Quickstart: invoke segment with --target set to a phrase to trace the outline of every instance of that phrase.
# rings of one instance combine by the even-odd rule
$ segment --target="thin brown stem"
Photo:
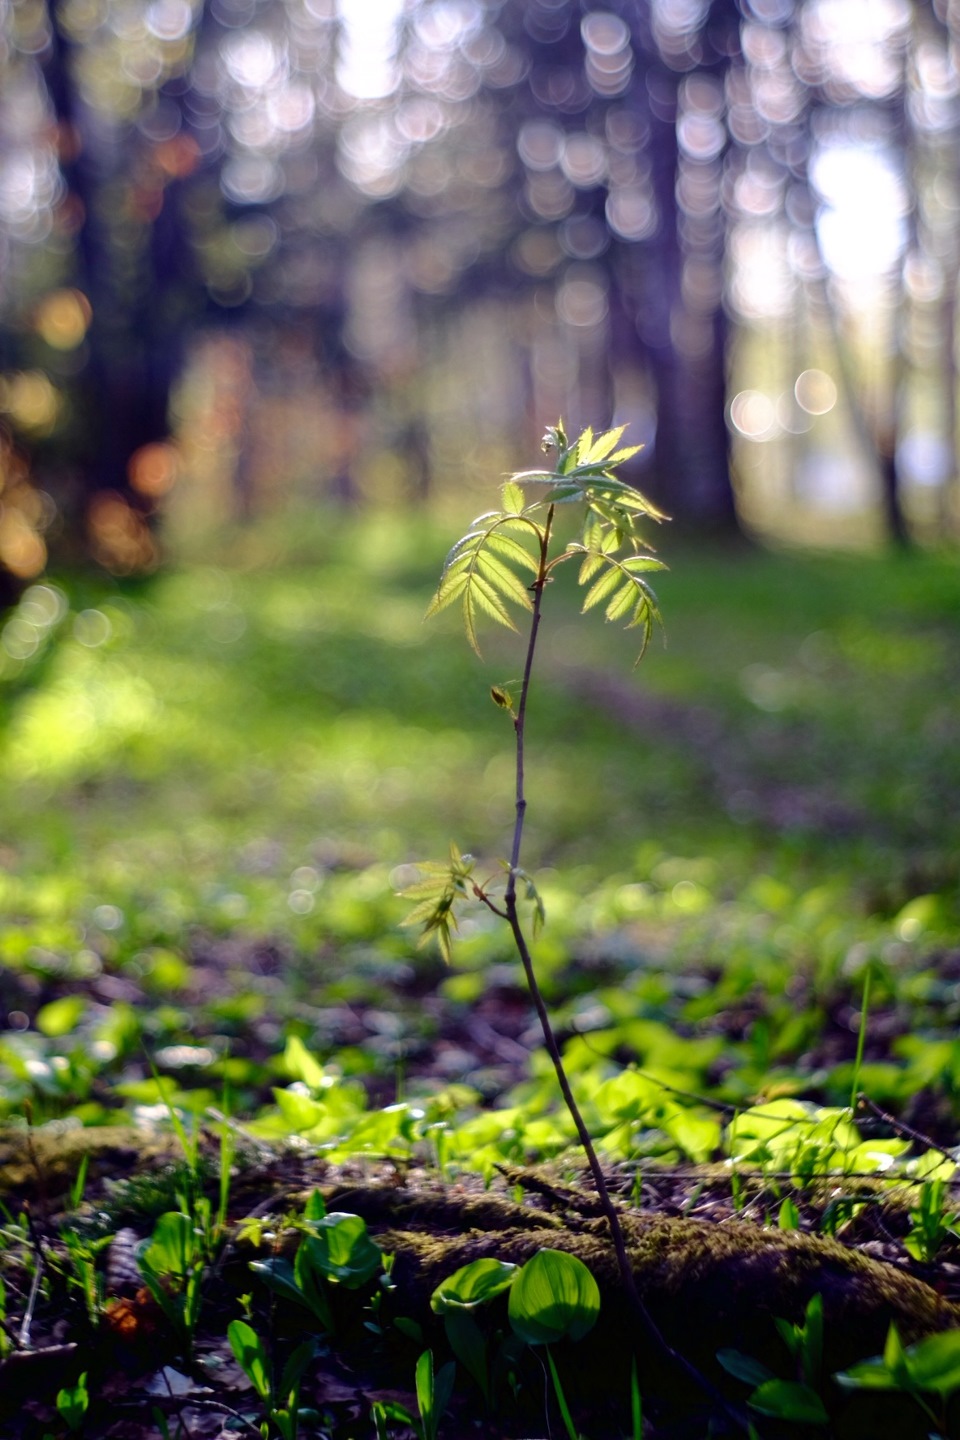
[[[653,1325],[638,1294],[620,1222],[587,1127],[573,1093],[535,971],[534,964],[517,912],[517,881],[527,805],[524,787],[524,744],[527,705],[541,616],[554,511],[552,504],[540,540],[540,567],[533,585],[534,605],[520,695],[513,727],[517,736],[517,814],[510,860],[510,876],[504,896],[507,917],[547,1049],[563,1098],[574,1124],[610,1231],[624,1289],[651,1329]]]
[[[532,587],[534,597],[530,628],[519,702],[514,724],[516,739],[516,814],[509,874],[505,897],[508,913],[515,910],[517,871],[519,867],[526,808],[524,754],[526,711],[538,635],[542,612],[543,591],[547,582],[549,551],[555,507],[551,505],[548,510],[546,521],[540,536],[540,558],[537,576]]]
[[[520,698],[514,722],[516,737],[516,781],[515,820],[509,875],[504,897],[506,914],[562,1096],[573,1122],[593,1179],[602,1212],[607,1221],[625,1294],[645,1333],[669,1359],[725,1410],[731,1409],[725,1400],[695,1367],[667,1343],[646,1308],[637,1289],[618,1212],[611,1197],[592,1139],[572,1091],[546,1005],[537,978],[532,958],[518,915],[516,885],[519,869],[526,809],[524,755],[526,712],[542,609],[543,592],[548,576],[548,557],[555,507],[550,506],[540,539],[540,560],[537,576],[532,587],[534,599]]]
[[[475,897],[495,915],[504,920],[509,920],[509,916],[506,910],[501,908],[494,902],[490,898],[480,886],[475,886],[473,892]]]
[[[514,722],[516,738],[516,811],[509,877],[504,898],[506,913],[551,1061],[554,1067],[562,1096],[573,1121],[595,1183],[601,1206],[609,1224],[624,1287],[632,1302],[644,1310],[637,1293],[621,1226],[588,1130],[572,1091],[555,1035],[536,975],[531,955],[519,919],[517,908],[516,883],[521,853],[526,810],[524,754],[526,712],[542,610],[543,591],[547,580],[549,550],[555,507],[550,506],[540,539],[540,560],[537,576],[533,585],[534,601],[519,703]]]

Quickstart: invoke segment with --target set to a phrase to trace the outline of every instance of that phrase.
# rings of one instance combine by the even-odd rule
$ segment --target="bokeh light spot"
[[[827,373],[819,369],[809,369],[802,372],[795,383],[794,392],[797,402],[804,411],[815,416],[826,414],[836,406],[838,392],[835,382]]]
[[[731,424],[741,434],[752,441],[766,441],[774,438],[778,430],[776,406],[769,396],[755,389],[747,389],[738,393],[731,402],[729,412]]]
[[[607,298],[603,285],[593,278],[578,277],[565,280],[557,293],[556,308],[559,316],[566,324],[579,328],[590,328],[598,326],[605,320],[607,313]]]
[[[0,410],[5,411],[22,430],[41,435],[50,433],[56,423],[60,408],[60,395],[56,388],[45,374],[39,371],[16,372],[0,382]]]
[[[75,289],[60,289],[52,292],[43,298],[36,310],[34,322],[37,332],[49,347],[64,351],[75,349],[84,339],[92,317],[90,302],[83,293]]]
[[[141,447],[135,452],[128,463],[128,473],[131,487],[140,494],[152,499],[166,494],[176,482],[178,474],[178,457],[174,445],[164,442],[154,442]]]
[[[84,647],[92,649],[104,644],[111,638],[112,628],[109,618],[99,609],[89,608],[80,612],[76,617],[73,624],[73,636]]]

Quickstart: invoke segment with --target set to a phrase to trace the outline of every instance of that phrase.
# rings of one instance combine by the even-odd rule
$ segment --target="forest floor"
[[[535,954],[575,1089],[618,1198],[653,1330],[628,1308],[508,938],[487,911],[464,918],[450,970],[404,928],[397,893],[455,840],[493,874],[510,830],[512,791],[510,728],[486,696],[520,665],[506,637],[481,667],[446,623],[420,623],[444,544],[402,522],[241,535],[221,554],[137,585],[65,578],[34,587],[4,626],[0,904],[0,1184],[3,1190],[2,1434],[19,1437],[293,1434],[290,1406],[227,1342],[230,1323],[247,1318],[272,1369],[311,1334],[300,1391],[303,1437],[564,1435],[544,1348],[513,1342],[505,1292],[474,1311],[469,1363],[429,1301],[437,1284],[477,1257],[523,1265],[542,1248],[580,1253],[601,1283],[600,1319],[586,1338],[552,1345],[578,1430],[591,1439],[633,1434],[631,1360],[647,1433],[871,1436],[960,1433],[950,1401],[960,1381],[953,1348],[893,1363],[891,1320],[906,1345],[960,1326],[956,1167],[960,1081],[960,724],[960,574],[948,559],[677,552],[661,588],[669,641],[631,679],[618,631],[584,618],[560,588],[544,623],[544,679],[531,704],[529,856],[549,917]],[[283,1269],[286,1258],[342,1234],[323,1210],[357,1216],[341,1272]],[[413,1376],[423,1353],[459,1366],[445,1418],[434,1417]],[[832,1376],[885,1351],[889,1360],[857,1383]]]

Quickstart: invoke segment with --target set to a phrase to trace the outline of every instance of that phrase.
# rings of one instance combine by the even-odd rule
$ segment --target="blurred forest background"
[[[859,545],[948,539],[958,531],[956,305],[960,247],[960,4],[955,0],[143,0],[0,0],[0,599],[11,600],[49,565],[91,559],[117,576],[152,571],[166,542],[180,546],[289,505],[440,502],[463,491],[529,461],[544,424],[562,414],[569,428],[630,422],[630,441],[645,444],[630,477],[690,530]]]

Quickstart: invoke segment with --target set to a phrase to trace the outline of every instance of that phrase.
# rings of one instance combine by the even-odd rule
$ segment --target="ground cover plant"
[[[400,517],[237,536],[223,553],[133,588],[58,577],[33,588],[3,625],[2,1132],[5,1434],[375,1434],[547,1434],[706,1433],[708,1399],[671,1405],[652,1365],[609,1343],[627,1327],[575,1144],[503,924],[482,908],[465,920],[449,970],[400,926],[416,859],[463,835],[487,874],[510,844],[513,776],[501,712],[485,697],[516,672],[516,655],[492,642],[484,670],[439,619],[421,624],[447,538]],[[574,1093],[624,1214],[631,1257],[644,1264],[659,1316],[691,1313],[680,1257],[709,1233],[731,1248],[701,1255],[695,1362],[726,1399],[715,1421],[768,1433],[950,1434],[954,1374],[957,1085],[957,571],[947,559],[690,553],[674,543],[659,587],[669,619],[668,647],[632,679],[617,634],[577,620],[580,601],[557,577],[530,714],[528,851],[549,919],[535,956]],[[595,1328],[541,1351],[511,1325],[509,1284],[430,1304],[469,1265],[526,1266],[537,1252],[575,1254],[602,1289]],[[779,1291],[758,1271],[736,1292],[744,1236],[813,1267]],[[603,1397],[583,1391],[590,1372],[606,1377]]]

